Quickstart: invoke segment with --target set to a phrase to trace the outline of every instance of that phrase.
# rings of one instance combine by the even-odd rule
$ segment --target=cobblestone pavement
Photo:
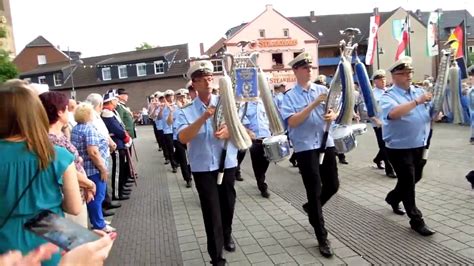
[[[230,265],[313,265],[420,264],[474,264],[474,194],[464,176],[474,167],[474,146],[468,144],[469,128],[452,125],[436,124],[429,160],[423,178],[417,186],[417,204],[424,214],[427,224],[438,232],[434,236],[425,238],[418,235],[409,229],[407,216],[394,215],[383,200],[387,192],[394,187],[396,180],[384,176],[383,170],[377,170],[371,162],[377,150],[374,133],[370,127],[366,134],[358,137],[359,148],[346,155],[350,165],[339,165],[340,189],[324,208],[326,222],[335,256],[329,260],[320,256],[313,230],[300,206],[305,201],[305,194],[300,175],[286,160],[270,167],[267,176],[271,197],[266,200],[259,195],[248,158],[243,162],[243,182],[236,182],[237,201],[233,229],[233,235],[237,245],[236,252],[224,254]],[[206,249],[206,239],[197,191],[193,188],[187,188],[180,174],[173,174],[168,166],[163,165],[163,157],[157,153],[151,128],[139,127],[140,139],[136,142],[140,157],[140,171],[146,172],[132,195],[132,199],[119,209],[112,223],[118,228],[120,235],[106,264],[113,265],[181,264],[188,265],[203,265],[210,262]]]

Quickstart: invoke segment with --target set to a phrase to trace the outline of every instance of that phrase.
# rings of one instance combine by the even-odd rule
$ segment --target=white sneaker
[[[117,231],[116,230],[115,228],[109,225],[107,225],[101,230],[104,231],[105,233],[109,233]]]

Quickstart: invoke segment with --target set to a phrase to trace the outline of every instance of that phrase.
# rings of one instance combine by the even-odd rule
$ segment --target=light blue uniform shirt
[[[173,140],[178,140],[177,135],[178,135],[177,128],[177,116],[179,115],[180,111],[181,108],[178,108],[176,105],[175,108],[173,115]]]
[[[206,120],[206,122],[199,130],[195,138],[188,143],[188,156],[192,172],[206,172],[218,170],[220,161],[220,157],[225,144],[225,140],[220,140],[214,137],[214,132],[212,124],[212,117]],[[178,111],[176,126],[178,134],[189,125],[193,123],[205,112],[207,108],[201,100],[197,96],[190,105]],[[225,163],[225,169],[232,168],[237,166],[237,149],[229,139],[227,147],[227,153]],[[218,101],[218,96],[214,95],[211,95],[210,105],[216,106]]]
[[[171,111],[169,107],[165,106],[162,114],[162,118],[163,132],[165,134],[172,134],[173,132],[173,124],[168,124],[167,121],[169,115]]]
[[[380,102],[383,118],[383,124],[382,128],[383,138],[388,148],[397,149],[406,149],[422,147],[426,145],[427,140],[429,133],[431,119],[429,114],[430,104],[420,104],[399,119],[389,119],[388,116],[391,111],[398,105],[412,101],[424,93],[424,89],[413,87],[412,85],[408,91],[394,85],[382,95]]]
[[[248,102],[247,109],[243,117],[243,125],[250,130],[255,133],[257,139],[265,138],[271,136],[271,133],[269,127],[269,121],[264,108],[263,102],[260,100],[256,101]],[[240,108],[242,112],[246,109],[243,107]]]
[[[321,104],[312,110],[308,117],[300,124],[296,128],[288,127],[289,137],[293,144],[295,152],[300,152],[310,150],[318,149],[321,147],[321,143],[323,136],[326,123],[323,119],[323,115],[325,114],[325,106]],[[311,84],[310,88],[307,91],[297,84],[292,90],[286,92],[284,96],[281,111],[282,117],[286,123],[291,116],[301,111],[317,98],[320,94],[329,92],[325,86],[315,84]],[[329,134],[326,146],[329,147],[334,147],[334,142],[332,136]]]
[[[284,94],[280,92],[280,93],[275,94],[274,98],[273,99],[276,107],[279,113],[280,112],[281,114],[281,107],[283,102]]]
[[[158,130],[163,130],[163,123],[162,125],[163,119],[159,119],[158,116],[159,113],[162,107],[158,107],[155,112],[157,117],[155,120],[155,123]]]
[[[380,110],[377,114],[377,118],[381,121],[383,120],[383,116],[381,110],[380,104],[380,100],[382,96],[385,92],[385,90],[384,89],[380,89],[376,87],[374,87],[372,91],[373,91],[373,96],[375,101],[374,105],[375,103],[377,105],[379,110]],[[372,122],[370,122],[373,127],[376,127],[376,124],[371,121]]]

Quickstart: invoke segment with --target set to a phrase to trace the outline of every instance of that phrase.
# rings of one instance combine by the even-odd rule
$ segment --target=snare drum
[[[280,161],[284,159],[290,155],[290,146],[286,135],[279,135],[277,136],[272,136],[264,139],[262,142],[265,156],[269,162],[276,162]]]
[[[357,135],[361,135],[365,133],[366,133],[367,129],[367,125],[362,123],[358,124],[355,124],[351,125],[352,130],[354,135],[359,136]]]
[[[333,137],[336,150],[339,153],[345,153],[349,152],[357,146],[356,140],[351,126],[339,125],[338,125],[333,129],[332,133],[332,137]]]

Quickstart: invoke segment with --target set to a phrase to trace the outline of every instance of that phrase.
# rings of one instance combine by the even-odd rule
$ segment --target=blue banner
[[[235,68],[236,88],[236,97],[245,100],[251,100],[258,97],[258,85],[257,72],[257,68]]]

